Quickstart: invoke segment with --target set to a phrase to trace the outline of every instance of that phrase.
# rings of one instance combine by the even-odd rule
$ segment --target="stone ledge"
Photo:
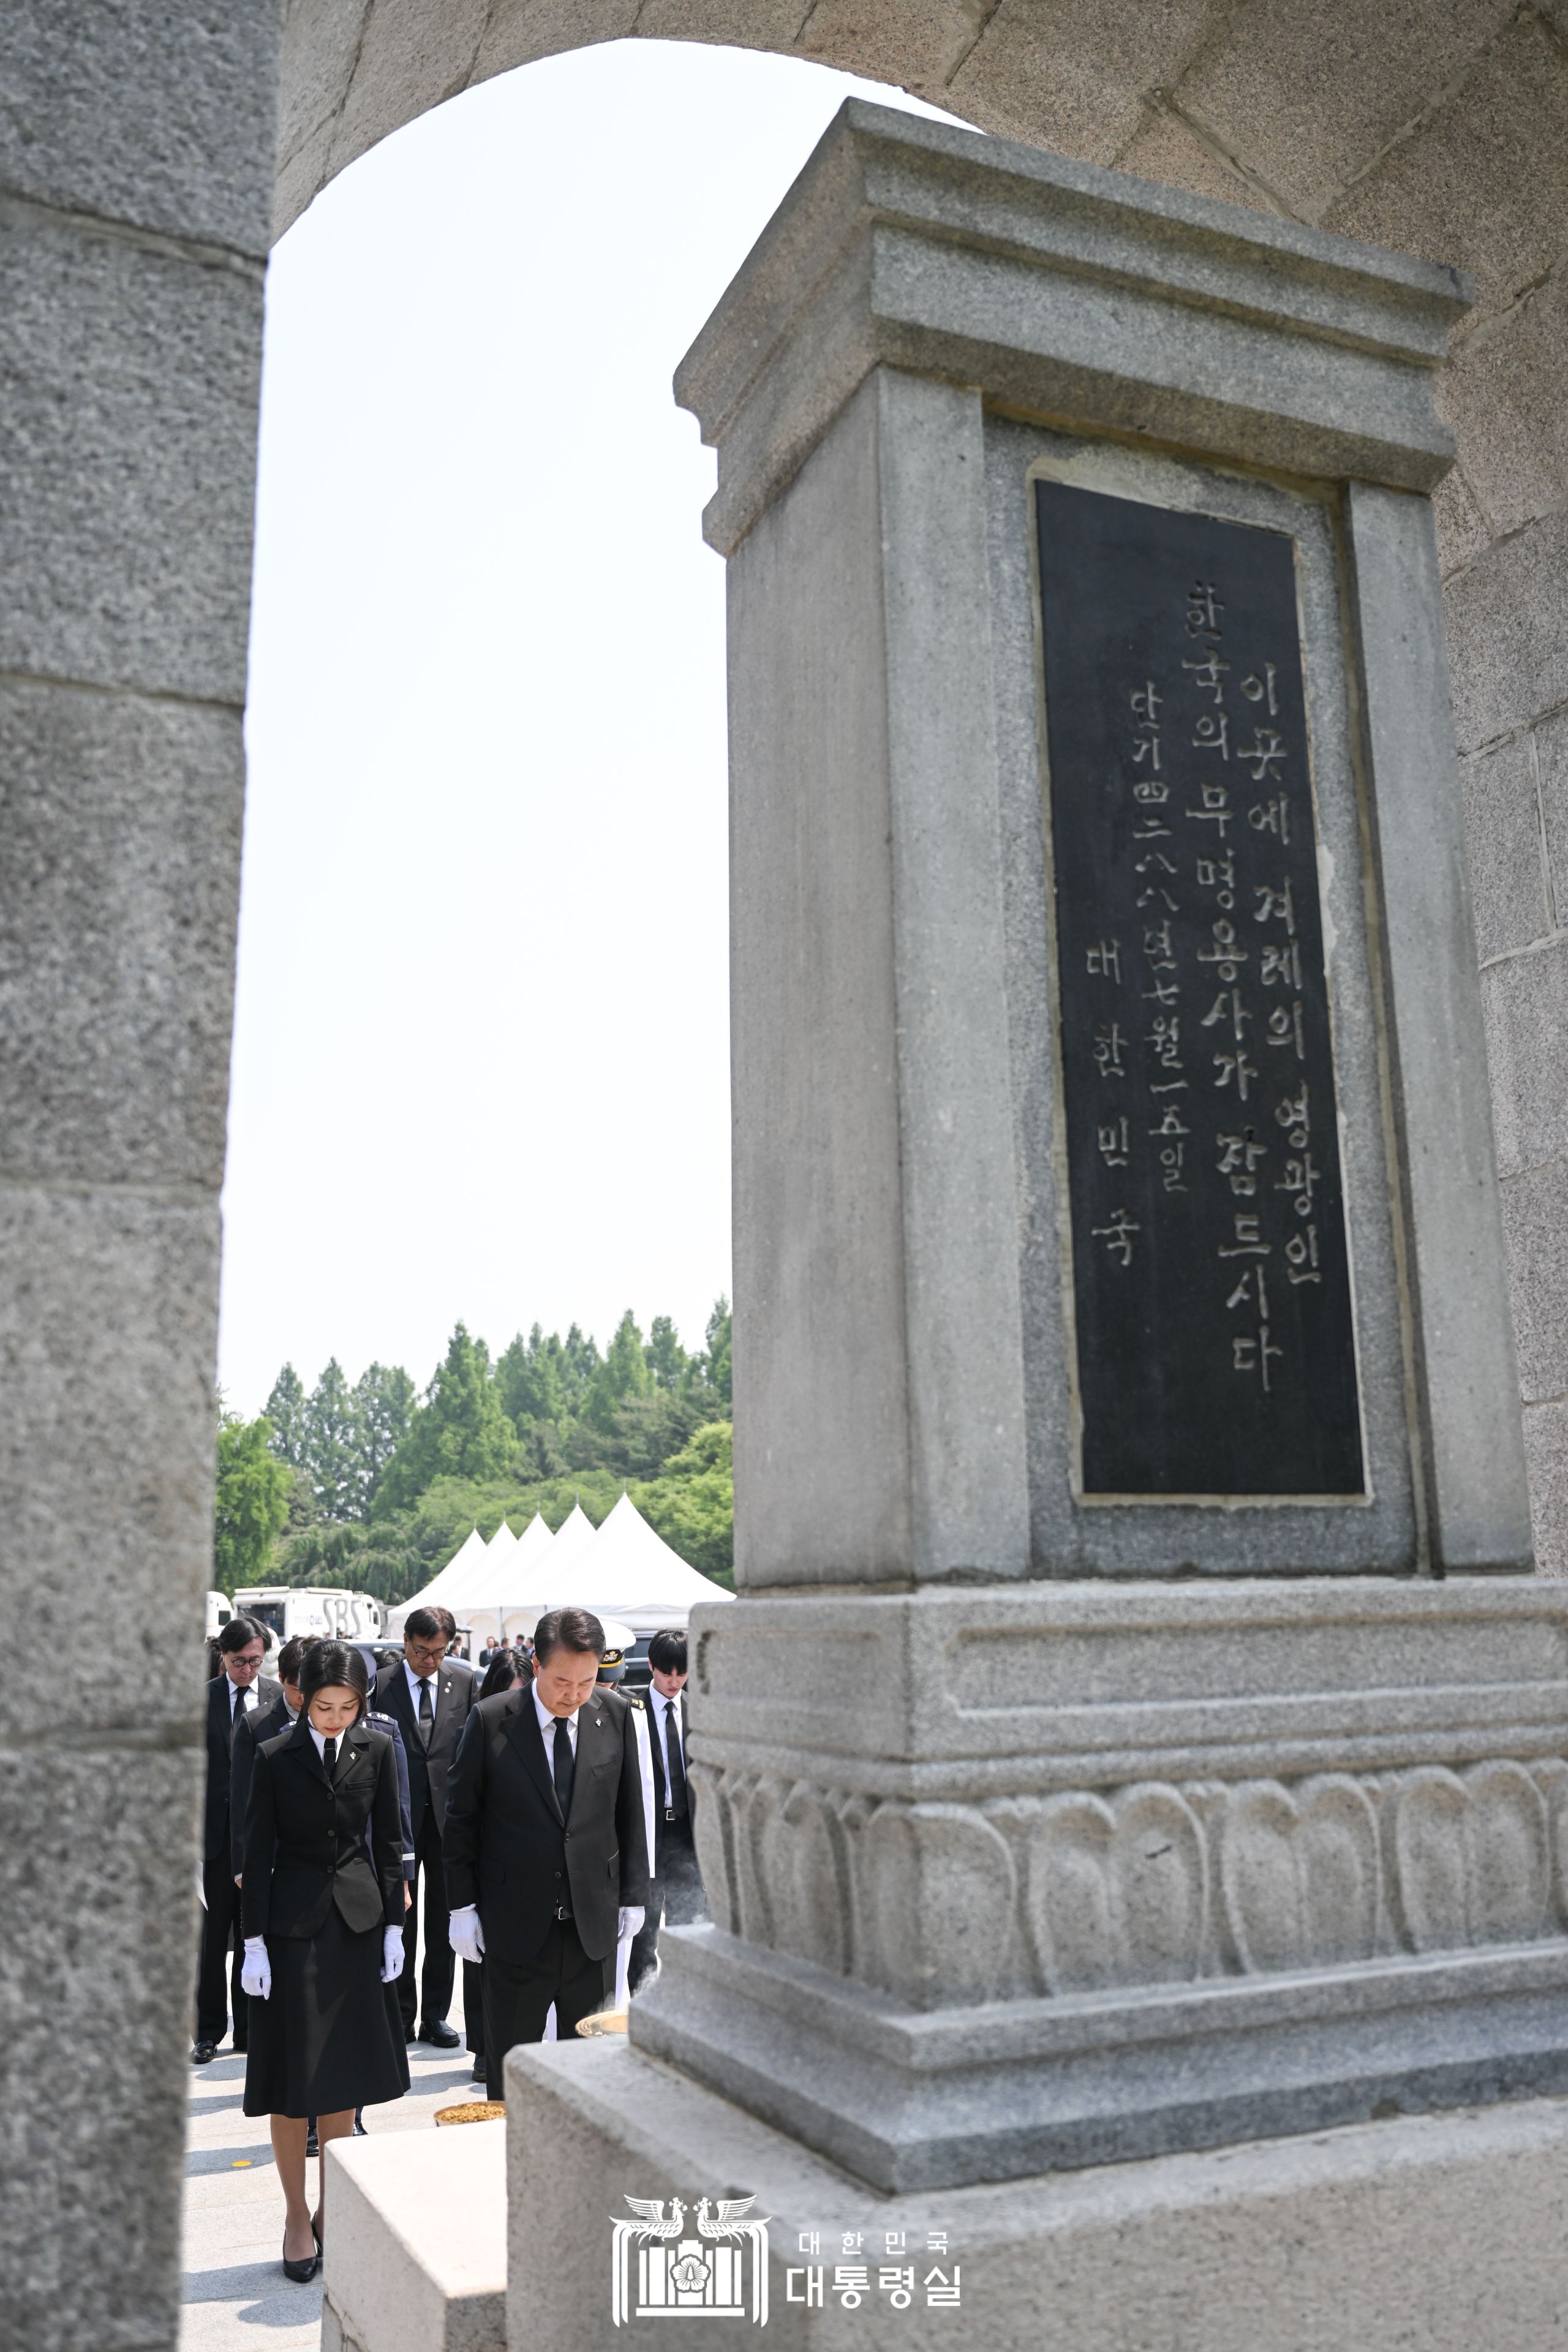
[[[500,2352],[505,2340],[506,2197],[501,2123],[496,2122],[334,2142],[330,2147],[329,2245],[324,2268],[323,2352]]]
[[[626,2212],[626,2197],[754,2196],[772,2224],[770,2342],[800,2352],[902,2352],[927,2344],[981,2343],[996,2352],[1353,2352],[1396,2342],[1431,2352],[1542,2352],[1568,2328],[1568,2289],[1559,2252],[1568,2225],[1568,2100],[1546,2099],[1428,2117],[1405,2116],[1315,2135],[987,2186],[883,2199],[687,2078],[635,2050],[608,2042],[515,2051],[509,2059],[510,2267],[530,2287],[510,2314],[510,2352],[584,2352],[610,2339],[609,2215]],[[829,2285],[842,2232],[862,2231],[874,2273],[889,2231],[923,2248],[928,2231],[946,2231],[952,2258],[915,2256],[921,2277],[931,2259],[962,2268],[963,2313],[894,2309],[878,2294],[855,2311],[835,2304]],[[822,2310],[790,2301],[786,2273],[808,2260],[826,2263],[829,2288]],[[672,2315],[659,2335],[667,2352],[710,2346],[712,2330]],[[799,2252],[800,2231],[819,2232],[820,2255]]]

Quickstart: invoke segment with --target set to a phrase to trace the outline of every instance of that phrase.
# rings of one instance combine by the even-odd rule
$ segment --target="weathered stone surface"
[[[1456,274],[1363,251],[1308,228],[851,100],[841,110],[676,373],[677,394],[719,452],[719,488],[704,517],[710,545],[730,553],[877,363],[965,384],[984,383],[989,401],[1039,417],[1068,417],[1296,471],[1426,488],[1447,470],[1453,445],[1434,414],[1430,373],[1469,297]]]
[[[1002,0],[951,85],[947,102],[994,131],[1100,163],[1110,163],[1137,124],[1142,91],[1173,84],[1211,13],[1206,0],[1152,0],[1135,10],[1099,5],[1092,0]]]
[[[1533,15],[1514,14],[1460,84],[1421,118],[1410,135],[1321,215],[1324,225],[1353,236],[1445,259],[1475,274],[1484,309],[1500,308],[1552,266],[1562,253],[1563,205],[1568,199],[1568,53]]]
[[[1555,274],[1540,286],[1531,289],[1500,318],[1483,320],[1465,341],[1442,381],[1442,408],[1457,432],[1469,483],[1490,518],[1495,535],[1509,533],[1561,503],[1568,490],[1568,423],[1561,396],[1562,353],[1568,336],[1568,281]]]
[[[489,11],[489,0],[446,0],[436,13],[417,0],[380,0],[365,16],[350,81],[337,117],[333,141],[334,168],[361,154],[412,116],[421,114],[466,86]]]
[[[1116,159],[1116,168],[1154,183],[1184,188],[1223,203],[1260,205],[1259,193],[1194,134],[1191,128],[1173,112],[1145,107],[1133,134]]]
[[[329,2144],[330,2249],[324,2266],[323,2339],[330,2325],[346,2346],[367,2347],[367,2352],[504,2352],[506,2335],[507,2221],[504,2125],[498,2121]]]
[[[216,1200],[183,1207],[123,1192],[47,1192],[0,1187],[0,1605],[16,1623],[34,1622],[42,1593],[60,1626],[100,1625],[106,1602],[113,1608],[112,1652],[104,1671],[78,1677],[68,1714],[73,1739],[132,1730],[145,1737],[193,1737],[199,1698],[192,1651],[211,1573],[218,1228]],[[0,1719],[10,1740],[40,1739],[60,1729],[59,1691],[25,1642],[0,1650]]]
[[[216,1190],[222,1181],[245,764],[238,714],[172,702],[16,682],[0,685],[0,824],[6,843],[7,919],[0,934],[0,1086],[7,1107],[0,1175],[118,1182],[197,1183]]]
[[[0,116],[0,189],[75,213],[96,214],[169,235],[224,244],[260,257],[268,240],[278,38],[266,9],[226,5],[226,0],[49,0],[48,6],[9,13],[6,37],[6,103]]]
[[[802,23],[802,0],[643,0],[636,20],[639,37],[678,39],[775,51],[789,51]]]
[[[900,86],[944,105],[952,104],[948,84],[979,38],[996,0],[815,0],[802,16],[797,10],[798,47],[808,57],[854,72],[868,46],[900,57]]]
[[[1445,578],[1489,544],[1490,530],[1463,477],[1462,459],[1435,488],[1431,495],[1442,572]],[[1439,379],[1438,393],[1440,408],[1444,398],[1444,379]]]
[[[1461,765],[1468,861],[1475,916],[1477,949],[1483,962],[1539,940],[1550,927],[1545,899],[1542,842],[1531,743],[1523,735],[1513,737],[1493,750],[1471,754]]]
[[[1561,943],[1507,960],[1481,974],[1500,1172],[1506,1177],[1568,1153],[1568,1067],[1561,1045],[1568,1031],[1568,944]]]
[[[7,224],[0,234],[0,499],[8,520],[0,558],[0,667],[238,703],[244,698],[261,322],[260,268],[249,263],[210,266],[141,247],[117,236],[27,215]]]
[[[1568,916],[1568,712],[1561,712],[1542,722],[1535,730],[1537,772],[1547,856],[1552,925],[1556,929]]]
[[[472,79],[477,80],[542,57],[627,37],[633,30],[637,12],[637,0],[494,0],[476,58],[472,61]]]
[[[1542,1577],[1568,1580],[1568,1402],[1559,1399],[1525,1407],[1523,1420],[1535,1526],[1538,1568]]]
[[[178,1627],[190,1599],[169,1588],[126,1591],[106,1573],[60,1595],[63,1621],[101,1625],[107,1602],[122,1636],[103,1645],[108,1672],[82,1678],[65,1720],[53,1689],[37,1747],[0,1746],[0,1811],[7,1843],[7,1889],[0,1951],[0,2164],[7,2187],[0,2207],[0,2273],[5,2280],[5,2340],[21,2352],[146,2352],[174,2344],[177,2326],[179,2216],[184,2151],[185,2077],[198,1914],[194,1869],[202,1759],[195,1748],[161,1748],[159,1681],[179,1682],[182,1711],[189,1713]],[[117,1745],[94,1728],[110,1710],[91,1703],[91,1684],[123,1680],[135,1744]],[[37,1572],[6,1594],[7,1622],[28,1623],[30,1601],[50,1582]],[[152,1607],[148,1651],[122,1638],[133,1609]]]
[[[1042,2341],[1086,2352],[1348,2352],[1404,2339],[1427,2352],[1542,2352],[1562,2324],[1559,2236],[1568,2222],[1568,2103],[1555,2098],[1433,2117],[1405,2116],[1236,2151],[1183,2156],[1004,2185],[885,2200],[728,2104],[617,2043],[517,2050],[509,2061],[509,2168],[511,2184],[510,2352],[599,2341],[607,2326],[606,2224],[584,2230],[583,2215],[627,2214],[626,2197],[752,2197],[772,2221],[769,2338],[804,2352],[897,2352],[980,2337],[997,2352],[1038,2352]],[[920,2299],[900,2311],[879,2294],[849,2309],[830,2286],[846,2233],[858,2232],[868,2263],[914,2262]],[[962,2270],[960,2312],[923,2305],[924,2282],[932,2267],[950,2276]],[[677,2352],[700,2352],[712,2329],[672,2316],[660,2328]],[[824,2267],[827,2290],[820,2309],[804,2303],[805,2265]],[[934,2231],[946,2240],[948,2258],[924,2252]],[[886,2253],[887,2232],[902,2232],[907,2252]],[[552,2263],[537,2263],[540,2244],[558,2250]]]
[[[1464,751],[1515,730],[1568,699],[1568,510],[1547,516],[1479,553],[1447,585],[1445,608],[1454,680],[1454,716],[1459,746]]]
[[[1404,0],[1400,6],[1350,10],[1331,0],[1267,0],[1216,28],[1181,82],[1181,103],[1298,218],[1315,219],[1426,106],[1433,92],[1452,82],[1512,12],[1510,0]]]
[[[1520,1380],[1526,1403],[1568,1396],[1568,1163],[1554,1159],[1511,1177],[1504,1187],[1503,1204],[1514,1324],[1518,1339]]]

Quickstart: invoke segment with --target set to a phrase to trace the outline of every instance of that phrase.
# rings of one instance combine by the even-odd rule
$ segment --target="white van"
[[[215,1638],[230,1621],[234,1613],[234,1605],[225,1594],[215,1591],[208,1591],[205,1597],[205,1633],[208,1639]]]
[[[234,1607],[266,1625],[272,1633],[275,1647],[294,1637],[322,1637],[357,1643],[374,1643],[383,1639],[386,1615],[382,1604],[370,1595],[340,1588],[245,1588],[235,1593]]]

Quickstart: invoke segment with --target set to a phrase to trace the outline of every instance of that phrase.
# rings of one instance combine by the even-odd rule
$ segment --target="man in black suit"
[[[268,1640],[265,1627],[247,1615],[236,1614],[218,1636],[220,1672],[208,1682],[205,1734],[207,1765],[204,1819],[203,1884],[205,1904],[192,2061],[198,2065],[211,2062],[234,2014],[235,2049],[244,2050],[247,2005],[242,1995],[243,1937],[239,1931],[239,1898],[233,1868],[231,1824],[231,1755],[236,1722],[241,1714],[269,1711],[280,1696],[279,1684],[260,1675]]]
[[[540,2041],[552,2004],[560,2039],[570,2040],[579,2021],[605,2005],[605,1967],[622,1933],[641,1927],[647,1887],[641,1780],[631,1708],[618,1693],[595,1685],[605,1637],[597,1620],[581,1609],[547,1612],[535,1631],[534,1681],[479,1703],[470,1717],[452,1773],[447,1815],[446,1858],[453,1948],[467,1960],[482,1963],[485,2051],[489,2097],[501,2097],[504,2054],[514,2043]]]
[[[688,1925],[708,1916],[695,1847],[687,1767],[687,1715],[688,1643],[684,1632],[663,1631],[655,1634],[647,1646],[651,1683],[643,1701],[648,1722],[653,1781],[656,1853],[645,1922],[633,1944],[628,1970],[628,1987],[633,1993],[656,1969],[658,1934],[663,1924]]]
[[[447,2022],[456,1968],[449,1938],[443,1860],[443,1827],[447,1803],[448,1774],[479,1688],[471,1667],[446,1654],[458,1629],[451,1612],[437,1607],[413,1610],[404,1624],[404,1658],[382,1668],[376,1678],[374,1706],[399,1724],[408,1760],[416,1906],[418,1874],[424,1875],[424,1955],[417,1982],[412,1916],[397,1991],[406,2041],[415,2040],[417,1996],[418,2040],[442,2049],[458,2048],[460,2037]]]

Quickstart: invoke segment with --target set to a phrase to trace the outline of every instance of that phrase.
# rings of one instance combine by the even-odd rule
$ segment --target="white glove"
[[[622,1907],[618,1914],[617,1941],[629,1936],[635,1937],[644,1927],[646,1913],[642,1906]]]
[[[471,1905],[453,1910],[449,1916],[449,1941],[451,1948],[461,1958],[476,1966],[480,1964],[485,1948],[483,1936],[476,1906]]]
[[[248,1995],[265,2000],[269,1998],[272,1979],[269,1959],[264,1936],[245,1938],[241,1982],[243,1990]]]
[[[386,1927],[384,1931],[384,1955],[380,1979],[384,1984],[392,1982],[401,1975],[404,1958],[402,1927]]]

